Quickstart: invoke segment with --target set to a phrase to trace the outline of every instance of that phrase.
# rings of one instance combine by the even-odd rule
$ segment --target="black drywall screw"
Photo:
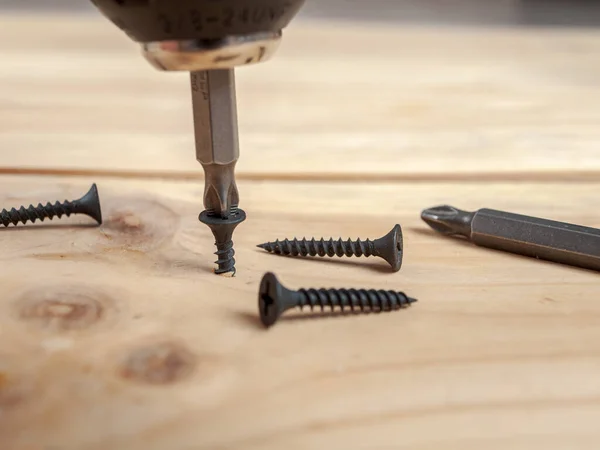
[[[44,206],[40,202],[36,208],[32,205],[26,208],[22,205],[18,210],[13,208],[9,211],[3,209],[0,213],[0,224],[8,227],[11,222],[15,226],[19,223],[25,224],[30,220],[33,224],[37,220],[43,221],[46,218],[52,219],[56,216],[60,218],[64,215],[68,217],[72,214],[84,214],[94,219],[98,224],[102,224],[102,217],[97,187],[94,183],[89,190],[82,198],[72,201],[56,202],[52,204],[48,202]]]
[[[258,303],[260,318],[265,327],[271,327],[284,311],[297,307],[311,306],[311,310],[316,306],[320,306],[322,311],[325,307],[330,307],[332,311],[338,306],[342,312],[348,307],[353,313],[357,308],[362,312],[368,311],[379,312],[396,310],[408,306],[418,300],[410,298],[403,293],[389,290],[343,289],[300,289],[294,292],[282,285],[273,273],[266,273],[263,277],[259,288]]]
[[[317,240],[313,238],[310,241],[305,238],[299,240],[295,238],[292,240],[285,239],[282,241],[278,240],[258,245],[258,247],[262,248],[269,252],[281,255],[294,256],[327,256],[331,257],[336,256],[340,257],[345,256],[376,256],[385,259],[390,265],[393,271],[396,272],[400,270],[402,264],[403,248],[403,240],[401,226],[397,224],[388,234],[381,238],[372,241],[368,238],[365,242],[359,239],[355,241],[349,239],[345,241],[340,238],[337,241],[332,238],[328,240],[321,239]]]
[[[232,238],[235,228],[246,219],[246,214],[241,208],[232,208],[229,217],[224,219],[211,213],[210,211],[204,211],[199,215],[199,220],[210,228],[215,238],[215,243],[217,250],[215,253],[218,259],[214,262],[219,266],[215,269],[215,274],[223,274],[232,272],[234,276],[236,271],[235,266],[234,251]]]

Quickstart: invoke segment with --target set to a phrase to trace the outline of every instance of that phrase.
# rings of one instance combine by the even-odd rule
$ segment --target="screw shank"
[[[352,310],[359,309],[362,311],[387,311],[396,310],[409,305],[414,301],[401,292],[369,289],[316,289],[313,288],[309,289],[301,289],[297,291],[296,301],[298,307],[308,306],[312,308],[319,307],[322,309],[328,307],[332,309],[338,307],[343,311],[346,307]]]
[[[576,225],[488,209],[480,209],[473,218],[471,238],[474,243],[481,246],[584,268],[595,270],[600,270],[600,230]]]

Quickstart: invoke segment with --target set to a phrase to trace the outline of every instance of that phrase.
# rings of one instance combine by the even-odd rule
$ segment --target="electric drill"
[[[143,56],[156,68],[167,71],[190,71],[192,102],[197,160],[202,164],[205,173],[204,210],[198,219],[209,226],[215,238],[217,260],[215,273],[236,273],[232,237],[235,227],[245,219],[245,212],[238,207],[239,198],[234,171],[239,156],[234,67],[261,62],[270,58],[277,48],[282,35],[282,31],[301,8],[305,0],[90,0],[102,13],[133,40],[141,43]]]

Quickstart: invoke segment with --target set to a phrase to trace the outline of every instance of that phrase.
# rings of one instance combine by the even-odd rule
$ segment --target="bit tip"
[[[266,248],[268,244],[266,243],[262,243],[264,244],[258,244],[257,247],[262,249],[266,249]]]
[[[422,220],[426,222],[431,228],[440,233],[448,235],[462,235],[466,237],[470,237],[471,231],[471,223],[473,214],[448,205],[443,205],[430,208],[423,210],[421,214]]]
[[[412,298],[409,297],[408,299],[408,303],[410,304],[418,302],[418,299]]]

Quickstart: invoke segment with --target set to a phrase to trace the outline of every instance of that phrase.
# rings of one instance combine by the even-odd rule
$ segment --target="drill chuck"
[[[92,0],[98,9],[133,40],[141,43],[144,56],[157,69],[172,71],[197,71],[213,69],[225,69],[261,62],[270,58],[278,47],[282,32],[306,0]]]

